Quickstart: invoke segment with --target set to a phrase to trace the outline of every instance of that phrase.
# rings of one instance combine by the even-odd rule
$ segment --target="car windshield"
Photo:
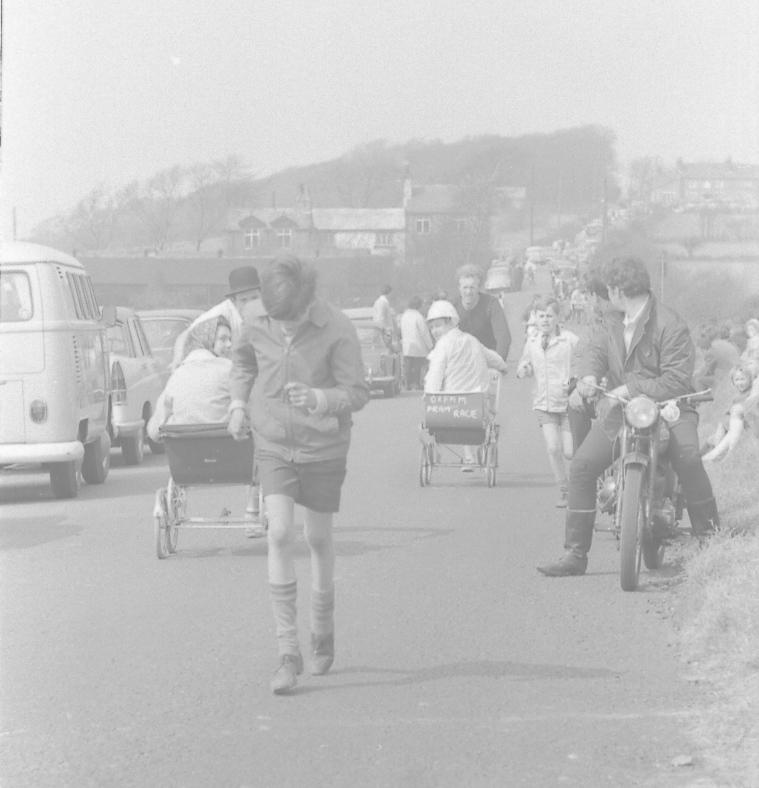
[[[359,341],[362,347],[383,350],[387,347],[382,336],[381,330],[373,327],[357,327],[357,330]]]
[[[21,322],[29,320],[33,315],[33,306],[30,282],[26,273],[20,271],[0,273],[0,322]]]
[[[150,345],[154,349],[163,349],[173,347],[175,341],[179,334],[188,327],[189,321],[177,318],[148,318],[142,317],[142,324]]]
[[[125,355],[131,355],[131,351],[129,343],[127,326],[119,323],[107,328],[107,335],[110,352]]]

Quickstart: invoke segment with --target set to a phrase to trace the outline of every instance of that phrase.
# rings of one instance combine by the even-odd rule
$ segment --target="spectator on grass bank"
[[[731,370],[730,378],[734,393],[730,406],[725,414],[726,418],[718,426],[707,447],[711,446],[710,450],[702,456],[704,462],[718,461],[727,457],[736,446],[746,430],[752,428],[756,433],[759,402],[759,362],[750,361],[739,364]]]
[[[694,379],[697,389],[713,387],[717,379],[738,364],[740,357],[737,349],[733,343],[723,337],[724,331],[721,332],[717,326],[707,324],[701,327],[696,343],[698,348],[697,355],[701,358],[697,361]]]
[[[745,361],[755,361],[759,362],[759,319],[752,318],[745,322],[745,332],[747,339],[746,346],[742,354],[741,359]]]

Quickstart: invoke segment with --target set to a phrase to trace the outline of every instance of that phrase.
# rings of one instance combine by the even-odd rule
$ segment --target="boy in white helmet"
[[[432,302],[427,315],[427,323],[435,344],[428,357],[429,365],[424,384],[424,393],[459,392],[486,392],[489,387],[489,367],[503,373],[507,372],[507,365],[499,353],[486,347],[473,335],[462,331],[458,328],[459,316],[453,304],[444,300]],[[472,471],[476,462],[473,447],[463,445],[464,471]]]
[[[449,301],[436,301],[430,306],[427,317],[427,322],[435,344],[428,357],[429,367],[425,380],[424,393],[455,392],[478,392],[487,391],[489,384],[488,368],[493,368],[503,373],[508,369],[506,363],[498,353],[485,347],[475,336],[461,331],[458,327],[459,317],[456,308]]]

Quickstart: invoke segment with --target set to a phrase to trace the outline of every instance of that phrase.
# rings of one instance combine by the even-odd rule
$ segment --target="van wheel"
[[[108,476],[110,465],[110,454],[111,442],[108,434],[104,432],[100,437],[86,445],[82,467],[82,475],[85,481],[89,484],[102,484]]]
[[[67,462],[55,463],[50,466],[50,481],[53,494],[55,498],[62,499],[73,498],[77,496],[79,489],[79,476],[76,461],[69,461]]]
[[[142,427],[136,435],[126,437],[121,439],[121,450],[125,465],[136,465],[142,462],[144,455],[144,445],[143,447],[144,436]]]

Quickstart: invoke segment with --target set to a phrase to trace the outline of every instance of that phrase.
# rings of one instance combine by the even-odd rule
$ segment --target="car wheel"
[[[89,484],[102,484],[107,477],[110,467],[110,453],[111,443],[108,434],[105,432],[95,440],[86,445],[82,467],[82,475],[85,481]]]
[[[126,465],[136,465],[141,463],[144,457],[144,435],[141,428],[136,435],[126,437],[121,439],[121,449],[123,458]]]

